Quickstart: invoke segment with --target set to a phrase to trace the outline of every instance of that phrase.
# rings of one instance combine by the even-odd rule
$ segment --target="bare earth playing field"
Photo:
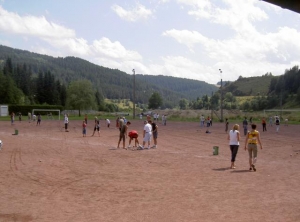
[[[81,121],[71,121],[69,128],[71,132],[64,132],[62,121],[42,121],[41,126],[23,121],[11,126],[10,122],[0,122],[0,139],[4,144],[0,154],[0,222],[10,221],[27,222],[31,221],[46,222],[66,222],[131,221],[159,222],[223,221],[229,222],[278,221],[283,222],[300,221],[299,205],[300,201],[299,187],[300,177],[300,126],[281,126],[279,134],[275,134],[275,127],[267,126],[268,132],[262,132],[262,126],[258,125],[264,149],[258,152],[257,172],[248,172],[248,155],[244,148],[244,136],[237,156],[236,169],[230,169],[230,152],[223,124],[214,123],[210,130],[212,134],[206,134],[204,128],[200,128],[198,123],[168,122],[166,126],[159,125],[158,149],[139,151],[116,149],[118,133],[113,120],[111,129],[106,128],[103,120],[101,120],[101,136],[91,137],[93,125],[90,119],[88,125],[88,137],[82,138]],[[137,129],[142,136],[143,122],[135,119],[129,129]],[[219,155],[213,155],[213,146],[219,146]],[[19,131],[19,135],[12,135],[16,127]]]

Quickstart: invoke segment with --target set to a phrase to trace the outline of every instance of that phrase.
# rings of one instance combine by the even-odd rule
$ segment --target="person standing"
[[[204,127],[205,118],[203,114],[202,114],[200,118],[200,127]]]
[[[97,117],[95,117],[94,128],[94,130],[92,136],[94,136],[96,130],[98,133],[99,138],[100,136],[100,122]]]
[[[280,121],[278,116],[275,117],[276,133],[280,132],[279,131],[280,125]]]
[[[207,126],[208,128],[210,125],[210,117],[208,116],[206,120]]]
[[[107,126],[109,129],[110,125],[110,120],[108,119],[106,119]]]
[[[10,118],[11,116],[11,125],[13,125],[14,124],[15,116],[14,112],[12,112]]]
[[[246,151],[248,147],[249,161],[250,169],[249,167],[250,172],[253,168],[254,171],[256,171],[256,167],[255,166],[257,159],[257,144],[259,144],[261,149],[262,149],[262,145],[260,139],[260,135],[258,131],[256,129],[256,124],[252,124],[251,126],[252,130],[248,132],[245,142],[245,149]]]
[[[85,120],[84,120],[82,125],[82,129],[83,137],[86,137],[86,127],[87,125]]]
[[[120,130],[121,132],[121,129],[123,126],[124,125],[124,121],[125,117],[120,118],[122,117],[120,117],[118,121],[119,132]]]
[[[65,128],[65,132],[69,132],[68,129],[69,120],[68,119],[68,114],[65,114],[64,121]]]
[[[37,117],[37,125],[40,125],[41,121],[41,114],[39,113]]]
[[[239,127],[238,123],[237,125],[236,123],[233,127],[232,131],[231,129],[228,135],[229,144],[231,152],[231,169],[235,169],[235,161],[239,146],[240,136],[240,132],[238,131]]]
[[[273,117],[271,115],[269,118],[269,126],[273,126]]]
[[[28,112],[28,121],[30,124],[31,120],[31,114],[32,113]]]
[[[138,147],[141,147],[139,148],[143,150],[145,147],[147,141],[148,146],[147,149],[150,149],[150,145],[152,134],[152,122],[151,120],[145,123],[147,124],[144,125],[143,136],[143,145]]]
[[[152,128],[152,132],[154,143],[154,145],[150,148],[157,148],[157,143],[158,131],[158,127],[156,123],[154,122],[151,124]]]
[[[86,113],[84,119],[84,120],[87,125],[87,123],[88,117]]]
[[[267,131],[266,126],[266,121],[264,116],[262,119],[262,122],[263,132],[266,131]]]
[[[247,117],[245,117],[243,123],[244,134],[246,137],[248,129],[248,124]]]
[[[125,148],[125,137],[127,137],[127,130],[129,126],[131,123],[129,120],[126,124],[123,124],[120,130],[119,139],[117,148],[119,148],[119,146],[122,139],[123,141],[123,149],[126,149],[127,151],[127,148]]]
[[[228,118],[226,118],[225,121],[225,130],[226,134],[228,131],[229,121],[228,123]]]

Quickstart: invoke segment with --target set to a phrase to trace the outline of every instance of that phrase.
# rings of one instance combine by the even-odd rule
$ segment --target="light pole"
[[[132,70],[133,74],[133,119],[135,119],[135,69]]]
[[[221,85],[220,89],[221,93],[221,120],[219,121],[223,122],[223,94],[222,79],[222,71],[223,70],[219,69],[221,77]]]

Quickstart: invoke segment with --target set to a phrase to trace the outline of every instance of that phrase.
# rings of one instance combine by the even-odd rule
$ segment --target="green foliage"
[[[84,109],[91,109],[96,107],[96,102],[95,93],[93,89],[92,84],[90,81],[86,80],[79,80],[77,81],[71,82],[67,90],[67,106],[72,109],[76,109],[79,110],[79,116],[81,115],[80,111]]]
[[[185,110],[187,108],[188,102],[186,99],[181,99],[179,102],[179,108],[183,110]]]
[[[22,103],[22,102],[21,98],[25,96],[24,95],[21,90],[17,87],[14,81],[8,72],[9,71],[4,72],[7,74],[3,74],[2,70],[1,72],[0,70],[0,104],[15,104]]]
[[[159,93],[158,92],[154,92],[149,99],[149,101],[148,108],[151,109],[157,109],[162,105],[163,101]]]

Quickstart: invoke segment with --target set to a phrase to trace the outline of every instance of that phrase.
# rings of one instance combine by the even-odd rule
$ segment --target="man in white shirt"
[[[138,146],[141,148],[139,149],[144,149],[146,143],[147,141],[148,145],[147,149],[150,149],[150,145],[152,134],[152,121],[150,120],[144,125],[143,138],[143,146]]]

